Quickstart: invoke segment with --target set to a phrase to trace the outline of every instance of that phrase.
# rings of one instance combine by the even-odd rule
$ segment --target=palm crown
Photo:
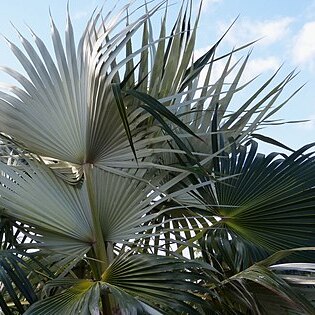
[[[271,88],[273,76],[231,114],[229,108],[235,95],[251,82],[241,85],[240,80],[249,57],[234,63],[232,57],[249,44],[221,56],[216,56],[216,49],[224,36],[196,61],[193,55],[200,10],[192,23],[192,4],[188,1],[183,4],[171,33],[167,35],[166,21],[167,13],[163,16],[158,38],[153,35],[152,16],[167,8],[165,1],[156,5],[145,5],[141,16],[136,18],[129,4],[117,14],[94,12],[76,48],[71,20],[68,14],[64,45],[52,18],[51,25],[54,54],[50,53],[43,42],[31,31],[35,45],[19,34],[23,51],[7,39],[8,45],[25,70],[25,75],[8,68],[1,69],[18,81],[19,86],[5,86],[0,95],[0,115],[2,143],[0,201],[3,208],[1,223],[2,239],[0,280],[3,284],[0,306],[5,314],[24,313],[24,304],[31,304],[24,314],[144,314],[235,314],[251,312],[258,315],[268,305],[314,312],[310,298],[298,290],[302,283],[284,272],[290,267],[307,277],[315,269],[311,263],[304,269],[298,263],[269,267],[290,254],[293,248],[312,249],[314,232],[314,164],[310,145],[287,156],[258,154],[253,137],[272,141],[254,132],[288,101],[276,103],[283,88],[295,77],[293,72]],[[227,60],[219,78],[213,78],[213,67],[218,59]],[[283,300],[283,305],[271,299],[269,291],[275,291]],[[142,32],[141,43],[135,46],[134,38],[138,31]],[[41,292],[42,283],[50,279]]]

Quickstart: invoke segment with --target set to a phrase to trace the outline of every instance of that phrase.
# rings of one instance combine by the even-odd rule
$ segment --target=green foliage
[[[25,70],[24,75],[5,67],[1,69],[17,81],[17,86],[3,87],[0,93],[0,201],[1,207],[0,306],[4,314],[107,314],[263,314],[270,309],[277,315],[280,311],[314,313],[312,290],[306,290],[304,283],[313,284],[314,264],[297,262],[303,256],[287,257],[290,252],[304,252],[304,259],[310,259],[314,242],[315,170],[311,144],[287,156],[259,154],[255,141],[246,142],[254,137],[282,146],[286,146],[257,132],[298,90],[285,100],[278,101],[283,90],[295,76],[293,72],[278,81],[276,72],[235,109],[232,100],[252,82],[241,83],[249,56],[234,62],[236,56],[253,42],[222,55],[217,56],[217,47],[224,39],[225,34],[197,61],[194,55],[200,9],[194,21],[192,1],[184,1],[172,29],[168,36],[167,21],[168,2],[164,1],[155,5],[145,3],[141,14],[129,4],[116,15],[111,12],[94,12],[85,29],[77,47],[69,13],[64,42],[51,18],[53,53],[49,52],[44,42],[31,31],[34,44],[18,32],[23,49],[7,40],[8,45]],[[165,10],[157,38],[153,32],[153,18]],[[214,76],[217,60],[226,62],[219,76]],[[271,293],[279,298],[272,300]]]

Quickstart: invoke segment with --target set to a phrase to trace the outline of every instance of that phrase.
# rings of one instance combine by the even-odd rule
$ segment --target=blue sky
[[[266,0],[262,1],[244,0],[205,0],[201,18],[197,46],[197,54],[202,52],[217,40],[231,22],[239,15],[239,19],[225,39],[222,46],[222,51],[227,51],[233,47],[258,39],[262,38],[254,47],[246,74],[248,78],[261,73],[261,77],[257,80],[262,83],[266,79],[284,62],[279,78],[284,77],[287,73],[296,68],[300,73],[291,85],[284,92],[284,96],[288,96],[302,84],[307,83],[305,87],[283,109],[276,118],[291,120],[310,119],[307,123],[296,125],[288,125],[266,128],[263,133],[273,137],[293,148],[297,148],[307,143],[315,141],[315,0]],[[54,19],[60,30],[64,30],[67,0],[13,0],[9,1],[2,1],[0,13],[0,33],[18,44],[18,38],[12,26],[11,22],[24,34],[28,33],[26,25],[30,26],[46,42],[50,42],[49,13],[50,8]],[[70,10],[74,26],[79,36],[94,8],[103,6],[105,12],[118,2],[122,5],[127,1],[70,0]],[[7,65],[20,70],[20,67],[3,40],[0,40],[0,65]],[[169,1],[174,4],[173,10],[180,6],[181,1]],[[268,146],[261,146],[261,150],[268,151],[275,149]],[[0,75],[0,81],[8,80],[7,76]],[[139,0],[135,2],[141,4],[143,0]]]
[[[305,87],[285,106],[277,116],[286,120],[296,120],[307,119],[311,121],[301,124],[269,127],[262,132],[273,137],[293,148],[298,148],[307,143],[315,141],[315,1],[309,0],[276,0],[253,1],[247,0],[206,0],[200,27],[205,34],[214,33],[218,36],[235,18],[239,14],[239,18],[232,30],[227,36],[224,42],[225,47],[231,47],[243,44],[259,38],[264,38],[254,45],[248,69],[248,77],[252,77],[258,74],[262,74],[258,81],[262,82],[283,64],[280,77],[295,69],[300,73],[283,94],[287,96],[302,84],[306,83]],[[206,47],[206,37],[201,36],[199,47]],[[261,146],[262,151],[270,151],[276,148],[268,146]]]

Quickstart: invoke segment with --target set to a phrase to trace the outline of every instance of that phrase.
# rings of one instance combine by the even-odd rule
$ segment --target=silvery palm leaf
[[[55,56],[51,55],[43,41],[32,32],[35,43],[35,47],[24,37],[19,34],[25,53],[13,43],[7,40],[9,46],[22,65],[27,76],[5,67],[1,69],[17,80],[20,86],[3,86],[9,92],[1,92],[0,103],[1,131],[10,137],[20,146],[43,157],[68,162],[79,167],[87,163],[93,164],[108,170],[112,168],[128,168],[142,166],[135,162],[135,153],[141,158],[151,155],[151,151],[147,150],[155,128],[144,128],[138,125],[143,122],[136,117],[130,118],[130,111],[121,118],[120,109],[113,91],[113,83],[115,77],[128,61],[128,57],[115,64],[116,59],[128,41],[140,27],[159,7],[159,5],[122,30],[116,31],[117,26],[125,19],[117,17],[101,19],[100,13],[93,16],[87,26],[76,50],[70,17],[68,16],[64,48],[59,32],[51,18],[52,38]]]
[[[36,228],[29,231],[43,236],[32,236],[50,248],[54,248],[71,256],[82,255],[95,246],[104,246],[103,242],[121,242],[129,240],[146,229],[145,223],[159,214],[150,214],[155,206],[153,200],[164,191],[164,185],[154,192],[155,185],[107,172],[90,166],[86,166],[85,173],[85,179],[81,184],[74,186],[69,185],[61,179],[44,163],[34,158],[27,160],[26,164],[15,167],[4,163],[0,163],[1,174],[1,204],[5,208],[4,213]],[[173,184],[168,182],[167,187]],[[133,172],[132,176],[137,176]]]
[[[103,18],[97,12],[91,17],[76,49],[71,21],[68,16],[64,45],[52,19],[51,24],[54,54],[50,53],[44,43],[31,31],[35,44],[33,45],[18,32],[24,52],[11,42],[6,41],[24,68],[25,75],[8,68],[2,69],[18,81],[19,86],[4,86],[0,96],[0,119],[2,138],[15,144],[12,159],[7,153],[12,149],[7,146],[0,162],[0,201],[5,215],[27,224],[25,232],[33,242],[30,246],[48,251],[62,271],[56,272],[60,286],[65,276],[76,276],[74,266],[80,261],[90,268],[89,280],[73,280],[70,288],[35,304],[28,312],[32,314],[80,313],[99,314],[101,298],[104,315],[113,313],[111,297],[118,299],[119,308],[125,309],[124,299],[132,304],[132,311],[169,313],[180,311],[197,314],[211,310],[212,304],[204,301],[217,298],[217,290],[211,290],[213,282],[200,264],[185,261],[181,256],[183,248],[195,246],[198,239],[211,239],[213,231],[228,227],[227,239],[238,236],[246,244],[252,242],[258,249],[275,250],[285,241],[287,246],[304,244],[307,235],[313,235],[313,229],[305,222],[312,217],[308,212],[306,196],[285,181],[285,188],[300,197],[303,216],[297,218],[305,234],[301,239],[297,233],[289,234],[288,229],[278,230],[269,226],[273,240],[268,240],[259,219],[273,219],[278,228],[282,220],[290,227],[291,223],[284,210],[272,212],[265,203],[258,220],[255,216],[253,208],[233,203],[233,209],[239,207],[231,217],[225,214],[225,200],[217,197],[230,184],[243,188],[237,180],[253,169],[244,167],[244,174],[226,172],[225,165],[227,158],[219,145],[222,137],[224,150],[226,145],[225,132],[232,138],[243,140],[284,104],[271,109],[284,87],[295,75],[290,74],[257,103],[256,98],[272,81],[273,77],[269,80],[232,115],[227,114],[227,109],[234,94],[244,88],[238,85],[248,59],[241,63],[229,88],[225,89],[227,79],[237,67],[231,60],[235,51],[221,57],[228,60],[221,77],[210,83],[211,69],[216,60],[215,53],[218,42],[203,56],[195,61],[192,59],[198,19],[191,31],[189,9],[185,1],[170,36],[166,36],[166,16],[163,21],[158,39],[153,38],[151,18],[165,2],[161,2],[130,23],[133,12],[122,17],[128,5],[116,17],[109,14]],[[305,176],[309,158],[299,160],[299,154],[284,160],[283,178],[287,180],[287,174],[296,176],[295,165]],[[161,235],[167,245],[173,241],[178,244],[173,258],[138,254],[145,252],[170,254],[172,247],[160,243]],[[242,148],[231,153],[232,162],[236,160],[242,165],[243,156],[251,165],[253,152],[247,157]],[[133,39],[143,26],[143,42],[134,50]],[[209,69],[202,87],[197,87],[201,72],[209,64]],[[260,210],[260,198],[265,196],[268,202],[273,202],[267,187],[254,206]],[[176,156],[176,166],[162,157],[164,153]],[[131,249],[137,254],[128,256],[123,253]],[[176,281],[165,280],[165,276],[176,276]],[[209,140],[205,149],[200,138]],[[256,241],[252,234],[257,231],[261,233]],[[198,246],[203,250],[209,254],[212,249]],[[221,222],[213,222],[213,217],[221,217]],[[209,228],[208,216],[215,226]],[[215,168],[204,171],[209,164]],[[226,177],[225,183],[220,182],[221,176]],[[279,189],[284,201],[285,191]],[[160,271],[156,274],[153,265]]]
[[[99,314],[99,300],[104,296],[104,292],[108,292],[115,302],[112,307],[118,306],[120,311],[127,315],[136,314],[177,314],[181,312],[192,314],[205,314],[198,311],[197,304],[202,309],[210,311],[212,306],[201,295],[206,294],[211,295],[211,291],[195,282],[196,279],[216,282],[216,271],[210,266],[203,265],[198,262],[153,255],[123,254],[115,258],[104,272],[100,281],[78,280],[70,277],[53,280],[46,285],[55,286],[71,287],[58,294],[50,297],[34,304],[25,314],[44,314],[51,315],[59,313],[70,314],[82,313],[87,314]],[[113,311],[108,305],[103,308],[103,314],[107,314]]]

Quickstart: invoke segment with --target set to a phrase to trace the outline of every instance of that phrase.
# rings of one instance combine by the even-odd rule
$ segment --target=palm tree
[[[1,225],[0,278],[1,284],[0,306],[4,314],[258,314],[270,306],[312,313],[312,291],[302,286],[307,279],[313,286],[314,264],[298,264],[299,256],[294,256],[291,265],[286,257],[293,251],[312,251],[314,231],[314,166],[312,154],[305,148],[277,160],[275,153],[266,157],[257,153],[255,141],[247,150],[246,142],[254,137],[276,142],[254,133],[290,99],[277,103],[279,95],[295,74],[291,73],[273,87],[274,75],[231,114],[230,107],[234,96],[249,85],[239,83],[249,57],[233,63],[233,57],[251,44],[246,45],[218,57],[215,51],[224,36],[198,60],[194,59],[194,47],[200,10],[192,23],[192,1],[184,1],[171,33],[167,35],[167,1],[150,6],[145,3],[141,17],[134,17],[138,10],[127,4],[118,14],[94,12],[76,48],[71,20],[68,14],[64,46],[58,30],[51,19],[54,56],[50,53],[41,39],[31,30],[35,45],[19,34],[24,51],[8,40],[8,45],[25,70],[25,75],[8,68],[1,69],[18,81],[18,86],[4,85],[0,94],[1,152]],[[158,38],[153,34],[152,18],[165,10]],[[212,76],[217,60],[226,60],[225,66],[219,78]],[[276,293],[284,303],[272,300],[270,292]],[[143,35],[140,43],[135,43],[139,30]],[[302,259],[309,259],[311,255],[305,254]]]

